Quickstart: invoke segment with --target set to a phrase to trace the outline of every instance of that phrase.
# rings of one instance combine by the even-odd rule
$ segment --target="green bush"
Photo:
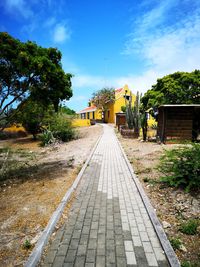
[[[193,235],[197,234],[197,229],[199,225],[199,220],[195,219],[192,219],[188,220],[188,221],[181,224],[180,229],[181,232],[188,235]]]
[[[75,138],[75,131],[72,126],[70,121],[66,117],[66,116],[60,114],[56,116],[55,116],[53,121],[52,121],[50,125],[50,129],[53,134],[53,135],[55,138],[60,140],[64,142],[67,142]]]
[[[180,249],[180,248],[182,244],[181,240],[177,238],[173,238],[169,239],[170,242],[172,247],[173,247],[174,250],[179,249]]]
[[[165,176],[161,178],[161,181],[169,183],[172,186],[182,186],[188,191],[194,188],[198,190],[200,187],[200,144],[193,144],[188,147],[180,147],[176,149],[170,150],[165,151],[165,154],[161,157],[160,162],[158,168]]]
[[[55,142],[55,139],[52,132],[48,130],[46,130],[40,135],[39,139],[40,137],[41,142],[41,146],[45,146],[51,144]]]
[[[197,263],[193,263],[189,261],[185,261],[181,262],[181,267],[199,267],[199,264]]]

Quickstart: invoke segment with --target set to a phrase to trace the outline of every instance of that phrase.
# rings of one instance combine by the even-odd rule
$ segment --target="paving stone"
[[[96,222],[92,222],[91,227],[92,230],[97,230],[98,228],[98,221]]]
[[[158,266],[158,263],[155,257],[154,253],[145,253],[147,260],[147,261],[150,267],[151,266]]]
[[[114,231],[112,230],[107,230],[106,233],[106,238],[109,239],[114,239]]]
[[[96,261],[96,267],[104,267],[105,265],[105,256],[97,256]]]
[[[75,230],[72,236],[73,239],[79,239],[81,235],[81,230]]]
[[[88,250],[87,253],[86,262],[93,263],[95,262],[96,250]]]
[[[123,231],[123,236],[124,240],[132,240],[132,236],[131,231]]]
[[[115,250],[115,244],[114,240],[110,239],[107,239],[106,242],[106,250],[111,250],[111,251]]]
[[[119,257],[125,257],[125,250],[124,246],[118,246],[117,244],[116,249],[116,256]]]
[[[57,251],[58,250],[49,250],[45,259],[45,263],[47,263],[52,264],[56,255]]]
[[[146,232],[140,232],[140,235],[141,241],[149,241],[149,238]]]
[[[108,264],[113,263],[114,265],[115,261],[115,251],[107,250],[106,253],[106,264],[107,264],[110,263]]]
[[[97,239],[89,239],[88,248],[89,249],[96,249],[97,247]]]
[[[145,252],[150,252],[151,253],[152,252],[153,254],[153,249],[150,242],[142,242],[143,247]]]
[[[69,244],[71,240],[71,235],[67,234],[64,234],[63,237],[62,243],[65,244]]]
[[[132,241],[124,241],[124,245],[126,253],[128,251],[133,251],[133,245]]]
[[[79,239],[71,239],[70,246],[69,244],[69,249],[77,249],[79,243]]]
[[[84,225],[82,229],[82,234],[89,234],[90,232],[90,226],[88,225]]]
[[[78,256],[82,256],[86,255],[86,253],[87,245],[79,245],[78,248],[77,254]]]
[[[88,243],[89,235],[82,234],[79,242],[80,245],[87,245]]]
[[[137,264],[136,261],[135,253],[133,252],[128,251],[127,253],[126,251],[127,264],[130,265],[136,265]]]
[[[154,230],[148,214],[123,155],[115,137],[113,129],[109,125],[104,125],[104,133],[87,167],[84,172],[76,191],[76,198],[72,204],[67,220],[63,227],[58,231],[45,259],[45,264],[52,266],[80,266],[90,267],[95,266],[100,267],[111,266],[124,267],[122,266],[157,267],[169,267],[165,256],[162,251],[160,243]]]
[[[76,250],[68,250],[67,254],[64,261],[67,262],[73,263],[75,259],[76,255]]]
[[[154,248],[154,251],[157,261],[166,261],[166,256],[165,258],[164,251],[160,248]]]
[[[85,267],[95,267],[95,263],[88,263],[86,262],[84,266]]]
[[[58,249],[57,255],[61,256],[65,256],[67,253],[67,249],[68,251],[69,245],[67,244],[62,244]]]
[[[117,257],[117,267],[126,267],[127,266],[126,259],[125,257]]]
[[[123,236],[121,235],[115,235],[115,241],[116,245],[124,245]]]
[[[75,260],[75,262],[74,267],[84,267],[85,265],[85,256],[77,256]]]
[[[72,267],[73,266],[72,263],[68,262],[66,262],[68,263],[64,262],[63,267]]]
[[[56,256],[55,260],[54,261],[52,266],[54,267],[58,267],[62,266],[64,262],[65,256]]]
[[[102,233],[101,235],[101,233],[97,235],[98,240],[97,238],[97,243],[100,244],[100,243],[105,244],[106,240],[106,233]]]
[[[143,245],[142,244],[140,237],[134,236],[133,237],[133,243],[135,247],[139,247]]]
[[[148,263],[146,257],[143,247],[134,247],[134,250],[136,258],[137,265],[140,267],[148,267]]]

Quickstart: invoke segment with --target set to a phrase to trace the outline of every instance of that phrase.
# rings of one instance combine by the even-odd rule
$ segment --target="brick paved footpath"
[[[122,153],[116,138],[113,128],[104,124],[104,133],[84,173],[76,192],[77,196],[70,211],[69,216],[64,226],[58,232],[55,239],[51,245],[45,258],[43,266],[79,266],[97,266],[101,267],[106,266],[137,266],[141,267],[150,266],[158,266],[162,267],[169,266],[142,200],[133,180]]]

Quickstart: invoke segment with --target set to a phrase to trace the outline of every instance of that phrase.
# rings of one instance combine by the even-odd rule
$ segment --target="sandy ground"
[[[23,266],[24,262],[27,258],[48,222],[52,214],[57,207],[66,192],[72,184],[95,143],[102,132],[102,128],[99,124],[94,126],[79,129],[80,138],[65,144],[58,144],[44,148],[40,147],[38,142],[34,142],[29,138],[24,138],[10,141],[0,142],[0,147],[7,146],[11,147],[17,151],[23,151],[25,155],[29,153],[32,157],[28,157],[28,166],[26,166],[26,174],[20,175],[7,180],[0,183],[0,266]],[[23,245],[26,240],[30,241],[32,245],[30,249],[26,249]]]
[[[173,144],[161,145],[151,142],[143,142],[131,139],[125,139],[120,136],[120,134],[117,134],[120,141],[138,177],[154,208],[161,223],[167,222],[169,224],[165,231],[169,238],[177,238],[182,241],[182,245],[181,249],[175,251],[181,262],[186,261],[191,261],[197,265],[190,265],[195,267],[200,266],[200,232],[196,235],[190,235],[182,234],[179,230],[181,222],[191,218],[200,218],[200,194],[196,192],[192,192],[191,194],[187,193],[180,189],[169,187],[159,182],[159,179],[161,175],[156,168],[160,157],[165,149],[171,149],[178,145]]]

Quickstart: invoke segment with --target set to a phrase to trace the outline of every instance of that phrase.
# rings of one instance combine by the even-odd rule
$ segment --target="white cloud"
[[[83,87],[94,88],[94,89],[103,87],[104,85],[105,87],[105,78],[104,78],[100,76],[85,75],[81,74],[77,74],[72,78],[73,86],[74,87],[79,88]]]
[[[31,18],[29,17],[33,17],[33,15],[34,15],[28,2],[24,0],[6,0],[5,3],[5,7],[8,12],[17,13],[15,12],[20,13],[20,15],[26,19]]]
[[[168,22],[169,16],[175,8],[180,8],[182,3],[188,4],[187,0],[179,1],[166,0],[159,2],[159,4],[141,17],[134,25],[134,29],[129,35],[128,40],[125,46],[123,53],[129,55],[139,54],[142,60],[146,61],[146,71],[141,75],[129,78],[138,86],[138,89],[144,91],[152,87],[150,86],[155,83],[157,78],[158,78],[176,71],[192,71],[195,69],[199,68],[200,56],[200,6],[197,0],[193,0],[196,5],[195,9],[191,8],[189,14],[185,13],[185,16],[180,16],[178,20],[175,16],[171,23]]]
[[[85,89],[86,88],[91,89],[94,91],[100,89],[104,87],[110,87],[119,88],[127,84],[131,90],[135,93],[139,91],[143,93],[148,89],[152,87],[150,86],[155,83],[157,78],[159,74],[152,70],[150,70],[139,76],[133,75],[132,75],[117,77],[107,77],[106,79],[102,76],[98,76],[86,75],[78,74],[74,77],[72,78],[72,82],[73,88]]]
[[[55,43],[63,43],[65,41],[70,39],[71,33],[67,26],[63,24],[57,24],[54,29],[53,34],[53,39]]]

